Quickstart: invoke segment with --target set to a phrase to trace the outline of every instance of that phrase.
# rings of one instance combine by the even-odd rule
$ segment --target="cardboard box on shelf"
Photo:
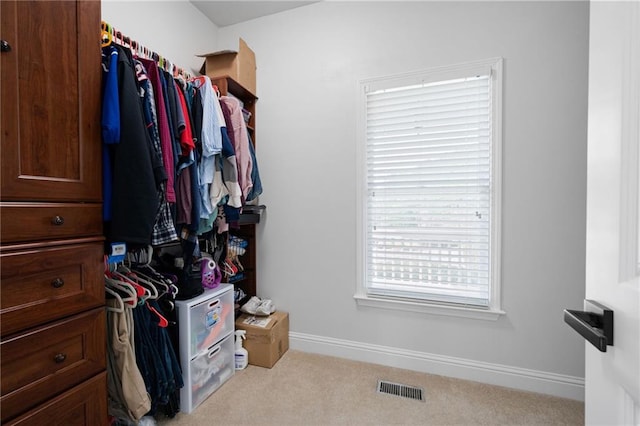
[[[288,313],[277,311],[267,317],[262,317],[243,314],[236,320],[235,325],[236,330],[246,330],[246,340],[242,343],[249,355],[248,360],[249,364],[270,368],[274,365],[289,348],[289,320]]]
[[[255,96],[256,94],[256,63],[255,54],[249,47],[244,40],[240,37],[238,50],[222,50],[215,52],[199,55],[197,56],[206,58],[200,70],[201,74],[206,75],[211,78],[218,77],[229,76]]]

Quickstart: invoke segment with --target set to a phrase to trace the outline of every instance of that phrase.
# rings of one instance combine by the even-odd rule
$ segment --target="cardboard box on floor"
[[[200,70],[201,74],[206,75],[210,78],[228,76],[234,80],[254,95],[256,95],[256,63],[255,54],[249,47],[244,40],[240,37],[238,50],[225,50],[199,55],[197,56],[206,58]]]
[[[271,368],[289,348],[289,320],[288,313],[277,311],[268,317],[262,317],[243,314],[236,320],[235,325],[236,330],[246,330],[246,340],[244,340],[243,345],[248,352],[248,360],[249,364]]]

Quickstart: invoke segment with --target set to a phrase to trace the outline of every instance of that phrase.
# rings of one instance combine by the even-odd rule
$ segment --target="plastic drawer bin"
[[[232,377],[235,371],[234,352],[234,335],[230,334],[218,344],[214,345],[190,361],[189,369],[185,373],[185,384],[181,391],[181,408],[183,412],[190,413],[203,402],[212,394],[225,382]]]
[[[196,355],[205,350],[226,336],[234,331],[234,307],[233,284],[220,284],[217,288],[205,291],[202,295],[192,299],[183,301],[176,301],[179,325],[180,343],[180,356],[186,359],[191,359]],[[183,351],[188,347],[188,352]]]

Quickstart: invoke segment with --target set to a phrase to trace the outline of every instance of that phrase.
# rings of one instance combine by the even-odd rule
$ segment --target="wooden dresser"
[[[0,418],[2,424],[104,425],[107,421],[106,338],[104,303],[100,115],[101,64],[99,37],[100,1],[4,1],[0,2],[0,36],[3,42],[0,57],[1,94],[0,251]]]

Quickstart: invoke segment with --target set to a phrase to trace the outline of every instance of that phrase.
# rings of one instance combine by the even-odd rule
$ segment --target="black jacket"
[[[113,178],[112,219],[106,235],[111,242],[125,242],[131,245],[151,245],[151,237],[158,207],[157,190],[153,171],[149,137],[145,124],[141,101],[139,94],[133,59],[129,50],[116,46],[118,50],[118,75],[120,118],[120,143],[108,146],[112,150]]]

